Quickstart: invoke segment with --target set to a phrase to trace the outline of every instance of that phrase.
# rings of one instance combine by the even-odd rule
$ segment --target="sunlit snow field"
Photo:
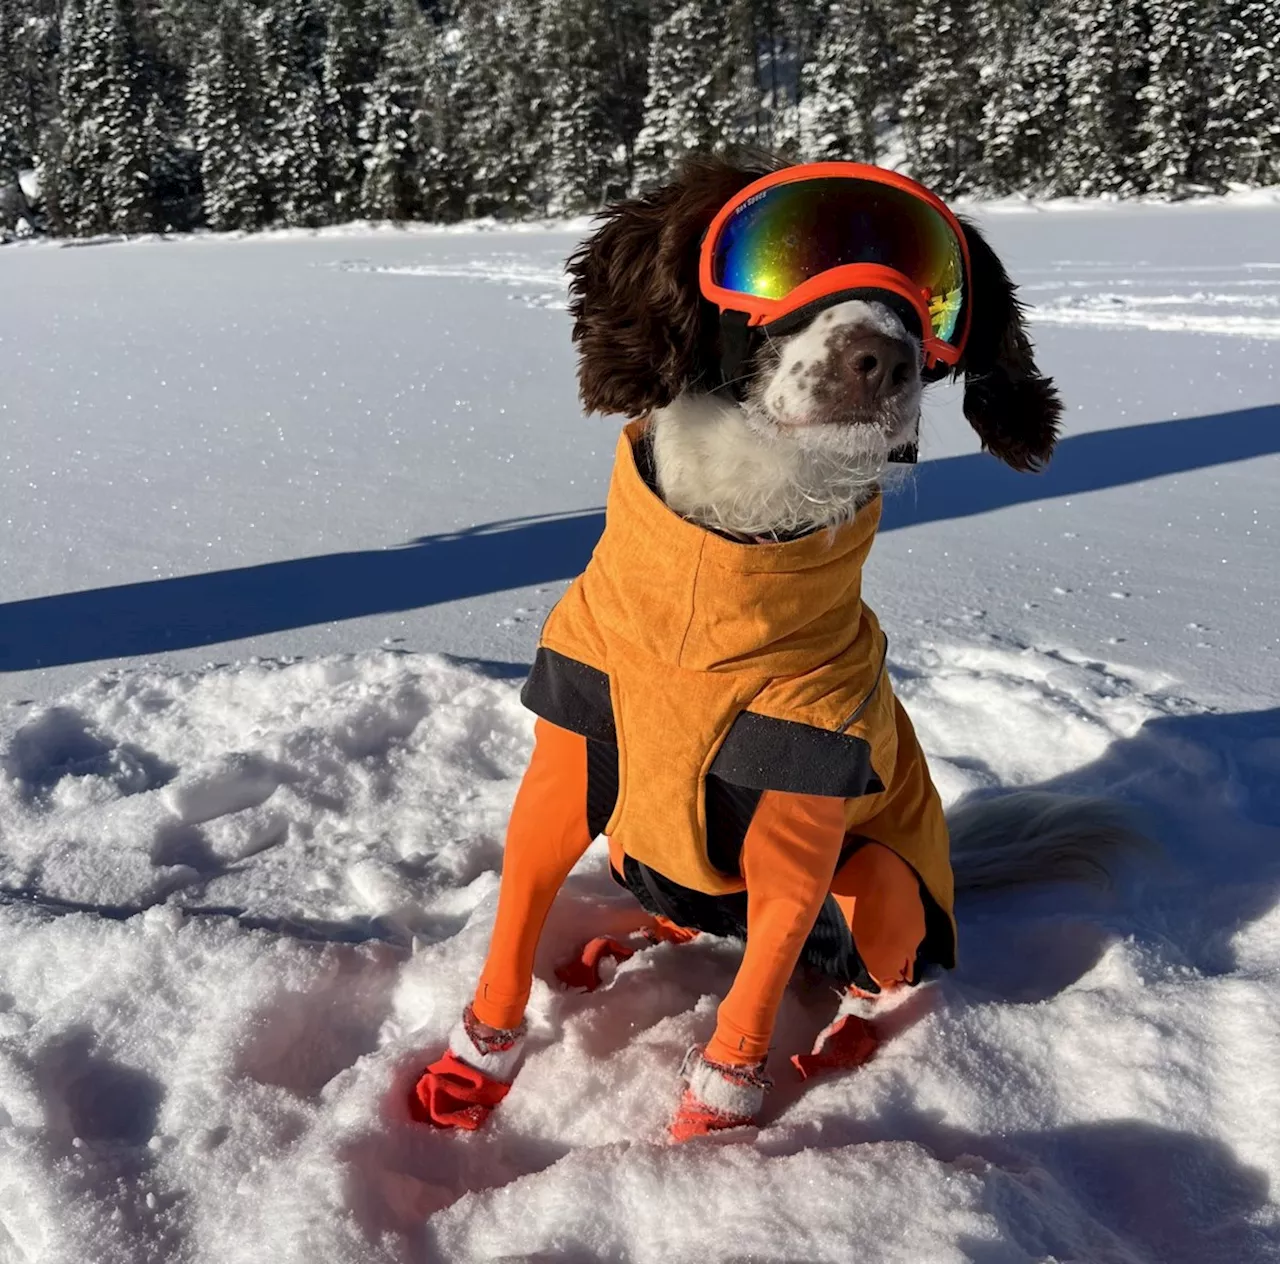
[[[759,1134],[730,1143],[665,1144],[683,1050],[708,1035],[738,952],[719,940],[643,950],[592,996],[557,991],[551,966],[585,938],[639,924],[596,847],[568,883],[543,941],[528,1062],[488,1130],[442,1136],[408,1119],[407,1086],[442,1043],[475,981],[494,907],[504,819],[530,743],[517,689],[543,617],[597,535],[617,420],[579,416],[560,264],[582,231],[376,231],[0,249],[0,1259],[53,1264],[550,1260],[1243,1264],[1280,1259],[1280,366],[1280,206],[1004,210],[982,218],[1034,312],[1040,359],[1068,400],[1067,434],[1047,475],[1017,477],[978,452],[951,387],[929,396],[920,470],[890,504],[865,587],[890,636],[895,675],[945,797],[1026,785],[1117,795],[1138,809],[1163,853],[1131,862],[1113,891],[1005,895],[960,907],[962,967],[882,1018],[887,1043],[868,1067],[800,1086],[786,1065],[832,1015],[835,997],[797,978],[779,1026],[774,1091]]]

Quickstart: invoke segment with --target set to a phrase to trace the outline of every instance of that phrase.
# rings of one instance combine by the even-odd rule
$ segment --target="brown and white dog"
[[[827,305],[802,326],[750,349],[743,381],[725,384],[719,314],[699,291],[698,268],[701,239],[721,207],[770,168],[701,157],[686,163],[669,185],[612,206],[568,264],[581,397],[587,409],[644,419],[645,481],[677,516],[737,543],[793,542],[853,520],[892,476],[895,454],[916,444],[924,379],[921,341],[888,304],[860,299]],[[420,1081],[418,1095],[435,1122],[474,1128],[505,1092],[519,1060],[533,953],[550,901],[574,862],[603,825],[618,794],[622,721],[614,738],[607,676],[574,657],[564,636],[574,617],[591,622],[579,589],[578,616],[562,614],[559,632],[545,633],[524,700],[541,717],[537,750],[513,812],[494,939],[476,997],[450,1038],[450,1050]],[[1123,816],[1107,803],[1032,793],[979,802],[949,814],[945,823],[908,721],[900,717],[899,765],[913,749],[923,814],[950,839],[956,892],[1056,879],[1097,877],[1107,853],[1136,840]],[[1062,412],[1057,390],[1036,366],[1013,283],[977,228],[962,222],[971,263],[971,325],[957,373],[965,377],[964,412],[988,451],[1018,471],[1038,471],[1051,456]],[[691,1051],[686,1094],[673,1136],[754,1120],[763,1098],[763,1062],[712,1060]],[[664,904],[651,871],[645,896],[611,833],[611,865],[646,908],[683,926],[700,926]],[[646,536],[637,570],[611,576],[614,603],[635,604],[653,564]],[[754,882],[745,864],[745,932],[775,894]],[[770,975],[765,991],[774,996],[796,959],[794,946],[754,975]],[[744,855],[750,860],[755,817],[749,813]],[[878,691],[887,707],[893,700],[887,682]],[[907,898],[920,909],[913,875]],[[853,718],[833,735],[846,741]],[[610,565],[598,550],[593,567]]]

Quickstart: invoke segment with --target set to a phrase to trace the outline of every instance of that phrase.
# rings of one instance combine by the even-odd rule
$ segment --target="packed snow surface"
[[[359,233],[0,250],[0,1260],[52,1264],[546,1260],[1263,1264],[1280,1255],[1280,577],[1278,573],[1280,209],[1199,205],[990,216],[989,232],[1035,310],[1040,357],[1068,400],[1067,436],[1048,475],[1017,478],[977,452],[950,387],[929,397],[921,470],[890,506],[865,587],[891,637],[894,675],[946,800],[1026,786],[1112,796],[1132,805],[1159,850],[1127,860],[1112,889],[1007,893],[961,903],[961,966],[881,1015],[882,1051],[862,1070],[799,1083],[787,1064],[837,1012],[832,992],[798,976],[783,1007],[766,1118],[753,1134],[675,1148],[663,1139],[686,1047],[708,1036],[739,951],[723,940],[644,948],[591,995],[556,989],[553,967],[587,938],[640,925],[597,844],[568,881],[544,937],[531,1009],[530,1054],[507,1101],[476,1136],[440,1134],[409,1118],[408,1086],[444,1042],[477,976],[494,910],[505,817],[531,742],[517,690],[543,615],[591,551],[617,426],[578,417],[560,267],[574,232]]]

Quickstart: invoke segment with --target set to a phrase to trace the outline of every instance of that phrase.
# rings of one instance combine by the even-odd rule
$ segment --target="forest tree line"
[[[943,194],[1168,194],[1280,183],[1280,5],[1274,0],[212,0],[0,0],[0,188],[26,168],[40,171],[39,226],[66,235],[214,227],[315,226],[361,218],[450,221],[473,216],[525,217],[592,211],[613,197],[659,182],[686,151],[749,146],[797,158],[881,161],[907,170]]]

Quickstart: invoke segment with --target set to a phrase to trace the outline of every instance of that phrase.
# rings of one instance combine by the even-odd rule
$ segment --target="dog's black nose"
[[[913,349],[907,342],[880,334],[864,332],[850,341],[843,351],[842,366],[856,403],[864,406],[892,396],[910,381],[916,369]]]

